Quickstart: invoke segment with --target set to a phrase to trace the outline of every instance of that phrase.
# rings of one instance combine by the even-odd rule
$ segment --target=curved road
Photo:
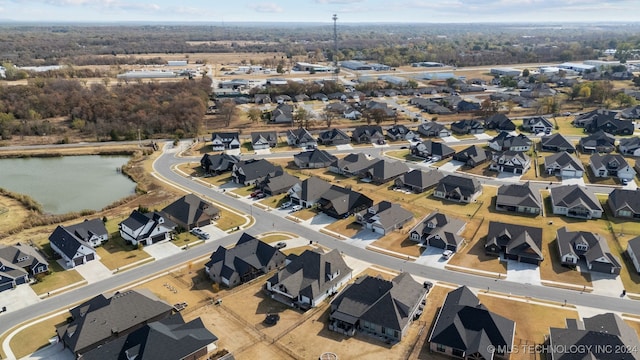
[[[352,246],[334,238],[312,230],[267,211],[263,211],[239,200],[177,174],[171,170],[171,166],[190,160],[176,157],[170,152],[165,152],[154,164],[154,169],[159,176],[181,187],[208,197],[244,212],[260,212],[259,219],[249,231],[254,234],[270,231],[275,229],[295,233],[327,247],[337,249],[347,255],[368,262],[435,280],[444,281],[476,288],[531,297],[572,304],[626,313],[639,313],[638,302],[626,299],[548,287],[530,285],[428,267]],[[75,303],[102,293],[122,288],[127,284],[134,283],[142,278],[158,273],[200,257],[211,254],[217,247],[235,243],[241,233],[235,233],[184,251],[171,257],[160,259],[110,277],[98,282],[51,297],[25,308],[0,314],[0,335],[4,333],[16,325],[52,312],[71,307]],[[379,153],[381,149],[368,149],[366,150]],[[270,157],[286,156],[281,152]],[[463,146],[466,142],[455,143]]]

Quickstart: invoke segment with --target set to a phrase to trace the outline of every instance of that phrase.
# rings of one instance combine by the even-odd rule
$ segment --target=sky
[[[128,21],[151,22],[206,22],[217,24],[228,22],[310,22],[331,23],[332,14],[338,14],[338,22],[349,23],[455,23],[466,22],[587,22],[640,21],[640,0],[294,0],[134,0],[0,0],[0,20],[36,22],[113,22]]]

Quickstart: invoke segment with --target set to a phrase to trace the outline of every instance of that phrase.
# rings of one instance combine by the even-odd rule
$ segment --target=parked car
[[[291,205],[292,207],[292,202],[288,201],[281,204],[280,209],[286,209],[290,207]]]
[[[191,230],[191,232],[192,234],[204,240],[206,240],[210,238],[210,235],[200,228],[198,227],[196,227]]]
[[[302,210],[304,208],[300,205],[295,205],[291,208],[290,212],[294,212]]]
[[[266,197],[267,196],[266,194],[261,192],[262,193],[257,194],[255,197],[255,199],[261,199]]]
[[[281,249],[286,247],[288,245],[284,242],[278,242],[275,247],[278,249]]]
[[[453,251],[451,250],[446,250],[442,253],[442,257],[445,259],[449,259],[453,254]]]
[[[258,196],[258,195],[262,193],[262,191],[261,190],[257,190],[253,192],[250,195],[250,197],[254,198]]]

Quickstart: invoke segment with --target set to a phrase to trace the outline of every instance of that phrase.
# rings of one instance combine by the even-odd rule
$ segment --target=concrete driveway
[[[584,178],[582,177],[576,178],[578,177],[563,177],[562,180],[562,185],[578,185],[585,186]]]
[[[342,145],[336,145],[336,149],[339,150],[350,150],[354,148],[349,144],[344,144]]]
[[[21,360],[72,360],[76,358],[71,351],[63,346],[62,343],[56,343],[43,348],[25,357],[21,358]]]
[[[15,311],[22,308],[27,307],[40,301],[40,299],[28,284],[22,284],[11,290],[7,290],[0,292],[0,307],[7,306],[7,312]],[[0,313],[0,320],[2,316]]]
[[[619,276],[592,271],[590,272],[593,288],[593,293],[601,295],[612,296],[621,296],[624,289],[624,286]],[[582,269],[586,269],[586,265],[580,268]]]
[[[323,213],[321,213],[304,222],[310,225],[310,226],[316,230],[318,230],[336,221],[337,220]]]
[[[492,139],[492,137],[486,134],[482,133],[483,134],[474,134],[475,138],[479,140],[488,140]]]
[[[524,263],[513,260],[507,260],[507,280],[524,284],[541,285],[541,281],[539,269],[538,265]]]
[[[447,136],[449,137],[444,137],[443,136],[442,141],[446,143],[452,143],[461,141],[453,136]]]
[[[200,228],[210,235],[210,239],[206,241],[209,241],[214,240],[228,235],[227,232],[220,229],[219,229],[216,225],[212,224],[211,225],[207,225]]]
[[[146,252],[151,256],[157,260],[171,256],[181,252],[182,250],[169,241],[154,244],[146,246],[142,249]]]
[[[428,246],[422,253],[414,262],[436,268],[444,269],[449,259],[444,259],[442,255],[444,250],[433,246]]]
[[[373,231],[369,229],[364,228],[353,236],[353,237],[346,240],[347,243],[364,249],[369,245],[382,237],[383,235]]]
[[[440,170],[444,172],[454,172],[458,170],[463,164],[462,162],[454,160],[452,160],[440,166],[439,169]]]
[[[89,284],[101,281],[105,278],[111,276],[113,272],[109,269],[97,259],[96,260],[90,261],[84,264],[77,266],[74,268]]]

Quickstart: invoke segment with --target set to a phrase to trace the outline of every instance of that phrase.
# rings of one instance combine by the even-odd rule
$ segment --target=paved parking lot
[[[151,256],[156,259],[160,259],[165,258],[178,253],[182,251],[179,247],[175,246],[172,242],[166,241],[168,242],[163,242],[146,246],[142,249],[146,252]]]
[[[96,260],[90,261],[84,264],[77,266],[74,268],[89,284],[97,282],[103,280],[107,277],[112,276],[112,271],[107,268],[104,264],[97,259]]]

